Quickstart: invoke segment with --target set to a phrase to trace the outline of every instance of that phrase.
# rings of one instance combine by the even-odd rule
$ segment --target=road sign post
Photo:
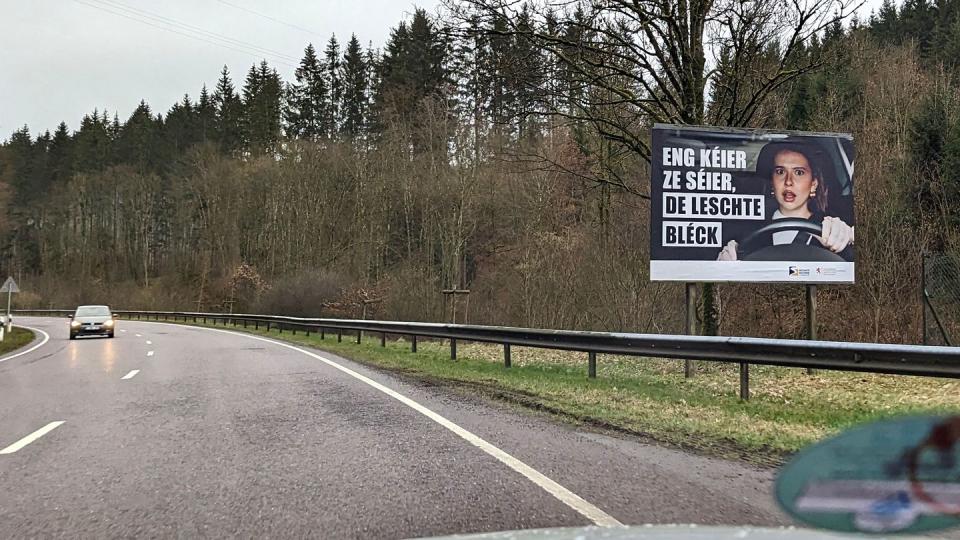
[[[12,277],[7,277],[7,279],[0,288],[0,293],[6,292],[8,296],[5,325],[6,327],[6,332],[10,332],[12,330],[11,307],[13,293],[18,293],[21,291]]]

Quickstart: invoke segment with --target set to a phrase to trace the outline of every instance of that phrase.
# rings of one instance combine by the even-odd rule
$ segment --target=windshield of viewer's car
[[[77,308],[75,316],[80,317],[89,317],[106,316],[110,316],[110,310],[105,306],[84,306]]]

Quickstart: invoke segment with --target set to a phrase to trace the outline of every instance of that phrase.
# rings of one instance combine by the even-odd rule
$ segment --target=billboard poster
[[[852,135],[682,126],[657,124],[653,127],[651,152],[651,279],[655,281],[733,282],[854,283],[855,235],[853,180],[855,153]]]

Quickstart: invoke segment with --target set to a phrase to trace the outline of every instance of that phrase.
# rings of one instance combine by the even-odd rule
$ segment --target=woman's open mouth
[[[795,201],[796,197],[795,193],[789,190],[785,190],[782,195],[784,201],[789,203]]]

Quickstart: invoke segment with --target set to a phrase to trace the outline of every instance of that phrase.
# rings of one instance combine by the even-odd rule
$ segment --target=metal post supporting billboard
[[[927,311],[926,298],[926,253],[922,253],[921,258],[920,300],[922,333],[922,344],[926,345],[928,341],[927,336],[927,320],[926,315]]]
[[[686,283],[686,331],[687,335],[696,335],[696,283]],[[693,374],[693,366],[691,360],[684,360],[684,372],[685,378],[691,378]]]
[[[806,287],[806,299],[807,321],[807,338],[810,340],[817,340],[817,319],[816,314],[817,310],[816,293],[816,285],[807,284]],[[807,368],[807,373],[812,375],[815,371],[811,368]]]

